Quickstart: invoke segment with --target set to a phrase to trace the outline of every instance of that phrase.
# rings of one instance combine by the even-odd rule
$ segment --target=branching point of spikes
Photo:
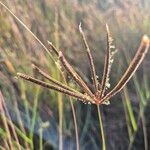
[[[113,42],[112,36],[111,36],[108,25],[106,25],[107,37],[107,51],[106,51],[104,67],[101,84],[98,82],[95,69],[94,62],[92,55],[83,31],[80,24],[79,29],[82,36],[85,47],[87,51],[90,67],[92,77],[93,81],[93,87],[95,87],[95,89],[94,94],[92,91],[88,86],[87,84],[81,77],[73,68],[72,66],[67,60],[62,52],[63,51],[58,51],[55,46],[51,43],[49,42],[51,49],[49,52],[54,52],[60,62],[59,62],[61,65],[72,78],[75,82],[81,89],[84,93],[78,91],[60,82],[53,78],[41,69],[35,65],[32,65],[34,69],[36,69],[40,75],[41,75],[45,78],[51,82],[49,83],[45,82],[32,77],[21,73],[17,73],[18,76],[26,80],[34,83],[46,88],[54,90],[70,96],[78,99],[85,103],[90,104],[94,104],[98,105],[102,104],[109,105],[110,103],[110,98],[111,98],[116,94],[122,90],[122,89],[134,74],[143,60],[145,56],[148,51],[150,43],[150,41],[147,35],[144,35],[142,39],[139,47],[136,53],[128,67],[116,85],[113,89],[109,91],[107,90],[110,86],[109,80],[110,76],[111,67],[114,59],[114,54],[116,53],[115,46],[112,44]]]

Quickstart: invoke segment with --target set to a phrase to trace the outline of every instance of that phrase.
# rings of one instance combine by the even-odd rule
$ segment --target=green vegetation
[[[82,41],[82,37],[78,29],[80,22],[82,22],[82,27],[92,53],[96,70],[100,81],[103,73],[103,69],[107,35],[106,36],[105,23],[109,25],[118,52],[115,56],[110,75],[111,90],[114,87],[131,61],[140,43],[141,37],[145,34],[150,35],[150,16],[149,9],[150,3],[148,0],[135,2],[130,0],[123,1],[119,0],[117,2],[109,0],[102,1],[98,0],[63,0],[59,1],[33,0],[28,1],[14,0],[5,0],[4,3],[15,16],[15,18],[4,6],[0,5],[0,83],[0,149],[59,149],[59,150],[66,149],[107,149],[143,149],[148,150],[149,146],[149,112],[150,89],[149,70],[150,67],[148,58],[148,54],[138,71],[122,91],[121,93],[114,96],[111,100],[109,106],[101,105],[99,107],[92,105],[87,105],[73,98],[22,80],[16,77],[17,72],[21,72],[32,76],[46,82],[50,82],[48,80],[39,75],[38,71],[32,67],[32,63],[38,66],[53,78],[62,83],[69,86],[73,89],[80,91],[79,87],[65,71],[59,63],[58,57],[52,54],[55,51],[51,51],[52,45],[48,41],[52,42],[58,51],[62,51],[67,58],[69,62],[87,83],[91,88],[92,84],[90,69],[87,60],[88,60],[85,48]]]

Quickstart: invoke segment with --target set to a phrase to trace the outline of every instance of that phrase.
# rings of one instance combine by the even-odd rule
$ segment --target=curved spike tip
[[[36,68],[35,64],[32,64],[32,68],[35,69]]]
[[[26,77],[26,75],[22,73],[19,73],[18,71],[17,76],[20,77]]]
[[[79,25],[79,29],[80,33],[83,33],[82,27],[82,23],[80,21]]]
[[[21,74],[22,73],[17,73],[17,76],[20,76]]]
[[[52,45],[52,42],[48,41],[46,42],[50,45]]]
[[[63,54],[60,50],[59,52],[59,58],[64,56],[63,55]]]
[[[143,44],[145,45],[149,45],[150,44],[150,40],[148,36],[145,34],[142,39]]]
[[[109,27],[107,23],[105,25],[107,31],[109,31]]]

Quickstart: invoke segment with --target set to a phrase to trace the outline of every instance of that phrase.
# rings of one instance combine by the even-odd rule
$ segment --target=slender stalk
[[[26,26],[24,22],[23,24],[23,21],[22,21],[8,8],[4,3],[0,1],[0,3],[13,17],[27,30],[33,37],[43,48],[49,55],[53,61],[55,61],[51,54],[49,50],[37,36],[29,29],[30,28]]]
[[[75,130],[76,144],[76,150],[80,150],[79,139],[78,128],[77,124],[76,115],[75,109],[72,101],[71,96],[69,96],[69,100],[71,107],[73,118]],[[67,85],[67,82],[65,76],[63,72],[61,72],[63,78],[66,85]]]
[[[43,150],[43,128],[40,128],[39,131],[39,150]]]
[[[9,149],[9,146],[6,139],[2,140],[4,141],[4,145],[5,149],[3,150]]]
[[[62,95],[61,93],[57,93],[58,108],[59,120],[59,150],[63,150],[63,117],[64,119],[63,111],[64,107],[63,109],[64,105],[62,99]],[[54,36],[56,47],[58,50],[59,48],[59,42],[60,44],[59,39],[59,24],[58,22],[59,18],[58,13],[59,13],[57,8],[55,8],[55,16],[54,27],[55,31],[54,32]],[[60,80],[60,74],[57,69],[56,73],[57,79]]]
[[[145,116],[143,115],[141,119],[142,119],[143,128],[144,142],[145,150],[148,150],[148,146],[149,148],[148,143],[148,137],[147,133],[149,132],[147,132],[146,123]]]
[[[20,115],[19,108],[18,110],[18,105],[17,101],[14,101],[15,109],[17,117],[18,122],[19,124],[19,126],[23,133],[24,131],[25,135],[26,133],[22,120],[22,119]],[[29,148],[29,147],[27,143],[25,141],[25,145],[28,150]],[[27,136],[27,135],[26,134],[26,136]]]
[[[29,134],[30,140],[31,138],[33,142],[34,129],[36,121],[37,114],[38,102],[38,98],[40,91],[40,87],[37,87],[35,90],[35,96],[33,100],[33,104],[32,115],[31,121],[30,132],[30,136]]]
[[[6,117],[7,118],[8,116],[9,121],[10,120],[9,124],[11,128],[13,135],[16,141],[18,150],[21,150],[21,146],[20,146],[18,137],[15,130],[14,125],[12,121],[6,106],[3,96],[0,90],[0,102],[2,103],[2,107],[3,111],[2,109],[3,122],[6,130],[8,134],[8,136],[10,147],[12,147],[11,138],[11,136],[7,121]],[[7,115],[7,117],[5,116]]]
[[[129,142],[131,140],[132,136],[133,132],[132,134],[132,129],[130,123],[130,119],[128,114],[127,105],[125,101],[124,102],[125,97],[122,93],[121,97],[122,95],[122,101],[124,109],[125,116],[126,122],[128,132]]]
[[[15,138],[17,144],[16,144],[18,148],[18,150],[21,150],[21,147],[19,143],[19,140],[13,124],[14,125],[12,121],[7,109],[6,106],[4,106],[5,112],[6,112],[6,114],[9,120],[10,120],[9,124],[12,130],[12,133],[13,133],[14,137]],[[5,104],[4,104],[5,105]]]
[[[4,126],[5,130],[7,134],[6,137],[8,138],[6,140],[8,141],[9,149],[12,149],[13,147],[12,140],[9,128],[7,123],[6,118],[4,111],[3,109],[1,113],[2,122]],[[2,101],[0,96],[0,98],[1,103]]]
[[[80,150],[79,137],[78,129],[76,117],[75,109],[73,103],[71,99],[71,97],[69,97],[71,107],[72,111],[73,118],[75,129],[76,145],[76,150]]]
[[[126,105],[130,119],[132,127],[135,133],[137,130],[137,125],[135,117],[133,111],[130,101],[127,88],[125,87],[124,86],[124,91],[123,89],[125,99]]]
[[[24,131],[22,132],[14,123],[14,127],[17,133],[23,140],[31,145],[32,143],[31,139],[30,139],[27,137],[25,132]],[[7,117],[6,119],[8,123],[9,125],[10,123],[10,121]],[[28,150],[33,148],[26,147],[27,150],[28,148]]]
[[[15,130],[14,125],[12,121],[6,106],[4,100],[3,96],[2,95],[1,90],[0,92],[0,97],[2,98],[3,104],[4,109],[5,113],[10,121],[10,123],[9,123],[12,130],[12,132],[13,134],[17,144],[18,150],[21,150],[21,146],[20,146],[18,137]]]
[[[102,141],[102,150],[106,150],[106,144],[104,131],[102,119],[99,105],[97,105],[97,109],[99,122],[100,129],[101,133]]]
[[[6,121],[6,117],[4,113],[1,113],[2,121],[4,125],[5,130],[7,133],[7,139],[6,140],[8,141],[9,149],[13,149],[12,139],[11,136],[8,125]]]
[[[26,91],[25,82],[21,81],[20,84],[20,86],[21,98],[23,102],[25,107],[25,111],[27,118],[27,123],[30,124],[30,118],[29,109],[30,105],[27,98],[26,93]]]
[[[137,131],[133,133],[132,137],[131,138],[129,142],[129,145],[128,145],[128,150],[131,150],[134,149],[132,148],[135,138],[138,132],[137,131],[139,130],[137,129]],[[139,128],[142,116],[142,118],[144,112],[143,106],[142,109],[140,108],[139,115],[138,115],[138,119],[137,119],[137,126]],[[141,107],[141,106],[140,106]]]

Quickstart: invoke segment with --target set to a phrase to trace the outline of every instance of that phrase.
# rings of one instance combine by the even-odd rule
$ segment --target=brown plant
[[[148,36],[146,35],[143,36],[139,47],[135,55],[124,74],[123,74],[121,78],[113,89],[106,93],[106,89],[110,88],[109,77],[111,68],[114,58],[113,59],[115,52],[116,54],[115,46],[112,44],[113,40],[110,33],[108,25],[106,25],[107,37],[107,48],[106,52],[105,59],[103,74],[101,83],[98,81],[94,64],[93,58],[84,33],[80,23],[79,28],[79,30],[81,34],[87,53],[89,61],[94,90],[93,91],[89,88],[87,84],[81,77],[73,68],[66,59],[62,51],[58,51],[54,45],[50,42],[49,43],[51,50],[48,51],[51,52],[55,52],[54,53],[58,58],[60,62],[60,65],[64,67],[67,72],[78,85],[82,90],[84,93],[78,91],[54,79],[45,72],[39,68],[35,65],[33,65],[33,68],[37,70],[42,76],[49,80],[52,84],[39,80],[28,75],[23,74],[21,73],[17,73],[18,76],[24,79],[42,86],[56,91],[60,92],[78,99],[84,102],[100,105],[101,104],[109,104],[109,99],[122,90],[122,89],[130,79],[133,75],[141,63],[144,58],[144,57],[148,51],[150,42]]]

